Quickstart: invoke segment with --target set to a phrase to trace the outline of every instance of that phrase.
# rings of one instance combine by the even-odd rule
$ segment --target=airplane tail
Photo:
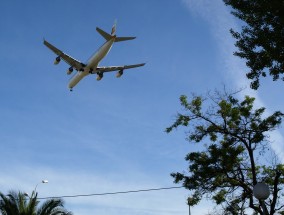
[[[137,37],[116,37],[116,19],[115,22],[113,26],[112,27],[111,34],[109,34],[101,29],[97,27],[96,29],[100,35],[104,37],[107,41],[113,38],[115,38],[115,41],[113,42],[119,42],[129,40],[135,39]]]
[[[116,26],[117,20],[115,20],[113,25],[112,28],[111,32],[111,36],[115,36],[116,34]]]

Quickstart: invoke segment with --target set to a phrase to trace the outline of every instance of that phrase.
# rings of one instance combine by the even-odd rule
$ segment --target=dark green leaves
[[[0,194],[0,214],[5,215],[72,215],[72,213],[67,211],[64,207],[64,203],[62,199],[51,199],[47,200],[40,206],[38,206],[39,202],[37,198],[37,193],[32,192],[34,193],[29,197],[25,196],[24,193],[20,192],[10,191],[8,195],[7,196],[1,193]]]
[[[265,108],[254,108],[254,98],[246,96],[241,102],[231,94],[215,92],[215,94],[208,94],[206,97],[194,96],[189,100],[185,95],[180,97],[181,104],[184,109],[182,113],[178,113],[175,121],[166,131],[171,132],[173,128],[186,127],[187,140],[196,143],[203,142],[205,147],[203,151],[193,151],[188,153],[185,159],[188,163],[188,173],[172,173],[175,183],[183,183],[184,187],[194,192],[194,195],[190,197],[190,205],[197,204],[203,195],[209,196],[218,204],[225,204],[225,211],[229,211],[234,214],[247,207],[250,207],[257,211],[259,210],[252,196],[252,187],[258,180],[262,181],[264,180],[272,186],[277,187],[279,182],[284,183],[283,178],[277,176],[276,172],[282,172],[284,166],[278,167],[278,171],[274,171],[274,168],[256,165],[257,155],[263,155],[267,149],[267,144],[269,132],[277,128],[282,121],[283,114],[278,111],[264,118]],[[275,185],[276,178],[278,183]]]
[[[246,60],[246,63],[250,70],[247,74],[247,78],[252,80],[251,85],[251,89],[258,89],[261,77],[265,77],[269,74],[273,79],[274,81],[280,78],[284,81],[284,4],[283,0],[224,0],[225,4],[231,6],[233,15],[246,23],[243,27],[241,33],[231,30],[232,36],[237,40],[235,44],[239,51],[234,53],[236,55]]]

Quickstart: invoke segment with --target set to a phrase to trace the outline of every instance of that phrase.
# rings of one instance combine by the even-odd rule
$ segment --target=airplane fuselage
[[[70,90],[77,85],[77,83],[81,80],[86,76],[93,72],[94,73],[96,73],[96,69],[102,59],[107,55],[111,48],[114,42],[116,37],[114,35],[110,40],[106,41],[99,49],[96,53],[91,56],[87,62],[85,68],[84,66],[83,71],[78,71],[75,76],[71,79],[68,85],[68,87]]]

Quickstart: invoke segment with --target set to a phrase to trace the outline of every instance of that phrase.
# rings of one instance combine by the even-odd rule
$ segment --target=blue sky
[[[168,135],[163,130],[172,123],[175,115],[181,108],[179,104],[179,95],[193,92],[200,94],[219,88],[224,84],[232,88],[247,87],[241,94],[247,94],[257,97],[257,105],[267,107],[269,113],[282,108],[284,102],[280,99],[284,84],[265,79],[259,91],[251,91],[243,73],[246,69],[244,62],[232,55],[234,48],[234,41],[229,33],[229,28],[240,28],[240,24],[229,12],[229,8],[225,7],[221,0],[167,0],[163,1],[113,0],[82,1],[68,0],[42,2],[33,0],[28,2],[18,1],[1,1],[0,38],[0,61],[2,69],[0,83],[1,108],[0,139],[1,148],[0,165],[1,172],[0,191],[4,193],[11,189],[17,189],[28,192],[32,191],[37,183],[44,179],[49,179],[49,184],[40,184],[37,189],[40,197],[110,192],[175,186],[169,173],[186,170],[185,155],[192,150],[199,150],[200,146],[187,144],[183,129]],[[186,198],[190,193],[182,189],[164,191],[108,196],[66,199],[66,207],[76,214],[147,214],[151,215],[188,213]],[[97,26],[109,32],[115,19],[117,19],[117,36],[138,36],[135,40],[115,44],[101,65],[118,65],[147,62],[145,67],[127,71],[119,80],[114,73],[106,74],[100,82],[96,81],[94,76],[89,76],[77,85],[72,93],[66,88],[70,77],[66,75],[67,65],[63,62],[56,66],[52,65],[56,56],[43,45],[43,38],[77,59],[84,61],[105,41],[96,31]],[[271,134],[272,146],[279,154],[280,159],[284,159],[283,128]],[[203,215],[214,207],[204,201],[192,209],[192,214]]]

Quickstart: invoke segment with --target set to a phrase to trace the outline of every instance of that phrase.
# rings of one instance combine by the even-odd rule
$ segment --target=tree
[[[284,175],[284,165],[277,162],[273,162],[267,165],[267,160],[261,162],[269,149],[269,133],[277,128],[280,124],[284,115],[278,111],[264,118],[265,108],[254,109],[254,98],[246,96],[242,102],[235,98],[235,94],[223,93],[216,92],[214,93],[208,93],[205,97],[201,96],[193,96],[189,102],[186,96],[181,96],[180,101],[184,111],[178,114],[174,123],[165,130],[170,133],[172,130],[181,126],[185,126],[187,131],[187,141],[195,143],[204,142],[204,151],[191,152],[187,154],[185,159],[189,163],[188,172],[177,172],[171,174],[174,179],[175,183],[182,183],[185,188],[193,191],[193,195],[189,198],[188,205],[195,205],[205,196],[214,201],[217,205],[222,206],[224,214],[245,214],[245,209],[250,208],[263,215],[263,208],[260,207],[260,202],[253,197],[253,187],[259,182],[264,182],[269,185],[271,194],[265,206],[269,211],[269,215],[282,212],[284,207],[283,201]]]
[[[232,7],[232,14],[241,20],[245,22],[246,25],[242,26],[242,31],[239,33],[231,29],[232,36],[237,40],[235,45],[240,50],[234,53],[235,55],[245,59],[247,65],[251,70],[246,74],[248,79],[252,79],[251,86],[252,89],[258,89],[259,85],[260,77],[266,77],[268,74],[273,77],[274,82],[280,78],[284,81],[284,4],[284,0],[223,0],[225,4]]]
[[[33,193],[31,197],[27,197],[24,193],[20,192],[10,191],[8,195],[7,196],[0,192],[0,214],[3,215],[72,215],[72,213],[67,211],[64,207],[64,203],[62,199],[50,199],[43,202],[39,208],[38,206],[39,202],[37,197],[37,193]]]

